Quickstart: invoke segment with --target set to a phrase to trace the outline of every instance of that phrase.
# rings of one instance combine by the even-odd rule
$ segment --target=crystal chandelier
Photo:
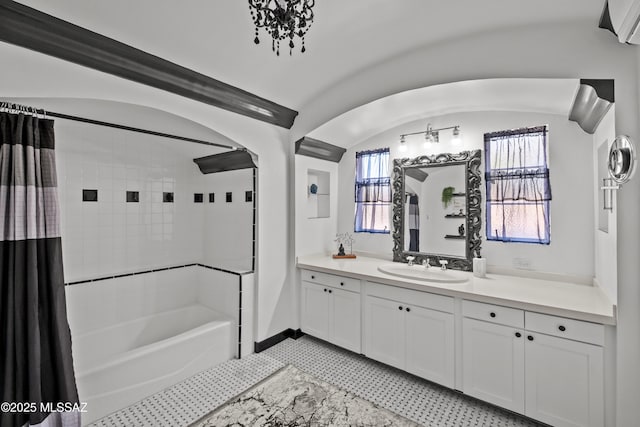
[[[259,45],[258,29],[263,27],[272,38],[272,49],[278,56],[280,52],[280,42],[288,40],[290,56],[295,45],[293,40],[296,36],[302,39],[301,52],[305,52],[305,36],[311,25],[314,17],[312,9],[315,4],[315,0],[249,0],[249,5],[251,13],[255,26],[255,37],[254,42]]]

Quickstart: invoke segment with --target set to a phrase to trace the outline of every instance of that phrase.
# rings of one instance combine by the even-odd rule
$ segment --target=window
[[[389,148],[368,151],[356,152],[355,199],[355,232],[390,233],[389,220],[389,213],[391,197],[389,166]]]
[[[551,196],[547,158],[547,125],[485,134],[486,204],[486,229],[487,239],[506,242],[517,242],[550,244],[549,207]]]

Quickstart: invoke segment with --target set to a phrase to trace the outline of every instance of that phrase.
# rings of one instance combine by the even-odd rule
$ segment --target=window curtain
[[[485,134],[487,219],[488,237],[492,240],[533,242],[540,243],[549,243],[549,229],[548,202],[552,199],[547,160],[547,126],[540,126],[493,133]]]
[[[34,405],[22,412],[0,411],[0,427],[35,426],[80,426],[80,415],[78,411],[50,412],[44,405],[66,404],[68,408],[78,402],[71,350],[71,340],[66,311],[55,162],[54,121],[23,114],[13,114],[2,112],[0,116],[0,376],[0,401]]]
[[[409,196],[409,207],[408,211],[409,233],[410,238],[409,247],[409,251],[419,252],[419,237],[420,221],[419,217],[418,196],[414,194]]]
[[[389,208],[391,201],[391,196],[389,166],[389,148],[375,150],[356,152],[355,202],[356,206],[355,227],[355,232],[389,233]]]

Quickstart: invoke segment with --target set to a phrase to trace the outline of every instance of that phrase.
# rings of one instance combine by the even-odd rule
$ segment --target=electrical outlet
[[[517,257],[512,259],[512,263],[513,267],[517,269],[530,270],[532,269],[531,264],[531,259],[522,257]]]

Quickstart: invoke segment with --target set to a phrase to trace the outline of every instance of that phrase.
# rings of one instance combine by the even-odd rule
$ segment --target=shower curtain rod
[[[160,132],[118,124],[81,117],[54,112],[18,104],[5,102],[0,102],[0,111],[15,111],[19,113],[28,114],[45,117],[52,117],[84,123],[113,128],[155,136],[163,137],[183,141],[190,142],[232,150],[246,151],[246,149],[187,137]]]

